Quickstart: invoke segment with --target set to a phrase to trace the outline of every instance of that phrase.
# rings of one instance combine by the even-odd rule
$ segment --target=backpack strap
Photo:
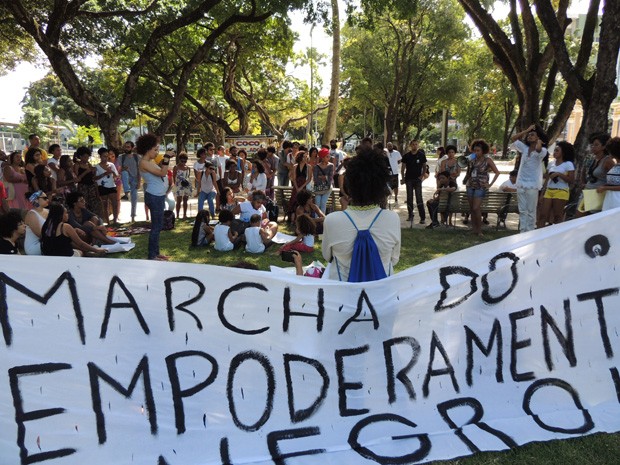
[[[359,232],[359,229],[353,220],[350,216],[346,211],[347,210],[342,211],[351,222],[357,231]],[[381,213],[382,213],[383,209],[380,209],[376,216],[374,218],[370,225],[369,225],[368,229],[369,231],[378,218]],[[334,256],[334,261],[335,259],[338,275],[339,282],[340,281],[342,281],[342,277],[340,271],[338,263],[338,259]]]

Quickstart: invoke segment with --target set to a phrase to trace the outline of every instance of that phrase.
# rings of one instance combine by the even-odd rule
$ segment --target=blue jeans
[[[198,203],[198,210],[199,212],[203,210],[204,206],[205,199],[208,201],[209,209],[212,218],[215,216],[215,210],[214,201],[217,194],[216,192],[212,192],[208,193],[201,191],[199,192]]]
[[[278,178],[278,185],[281,186],[288,186],[289,184],[289,176],[288,172],[286,173],[279,173],[277,174]]]
[[[130,193],[131,205],[131,215],[132,219],[136,216],[136,212],[138,197],[138,179],[134,177],[130,176],[129,171],[121,171],[121,176],[122,180],[123,190],[125,194]]]
[[[324,214],[326,214],[327,203],[331,194],[331,190],[323,194],[315,194],[315,200],[314,198],[315,203]]]
[[[151,221],[151,229],[149,234],[148,247],[148,259],[153,259],[160,255],[159,240],[160,235],[163,225],[163,217],[165,200],[165,196],[156,196],[145,192],[144,197],[145,203],[148,207],[150,211]]]

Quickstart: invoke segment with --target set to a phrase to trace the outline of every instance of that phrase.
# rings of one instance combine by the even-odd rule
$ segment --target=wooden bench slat
[[[498,215],[496,228],[499,228],[501,222],[506,222],[501,218],[510,213],[518,213],[518,209],[517,194],[508,192],[488,192],[484,198],[481,207],[481,213],[493,213]],[[470,209],[466,191],[457,191],[455,192],[442,192],[439,199],[438,213],[450,214],[455,213],[470,213]]]
[[[285,218],[287,211],[288,203],[290,199],[293,190],[292,186],[273,186],[275,194],[275,199],[276,203],[280,206],[280,212]],[[333,188],[331,192],[330,196],[327,202],[327,207],[328,211],[335,211],[341,209],[339,198],[339,192],[340,192],[338,188]]]

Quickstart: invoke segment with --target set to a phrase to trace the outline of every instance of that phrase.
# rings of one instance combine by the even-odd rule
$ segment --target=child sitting
[[[199,211],[196,217],[192,232],[191,241],[191,246],[207,246],[213,239],[213,228],[209,225],[210,219],[210,214],[209,210],[205,209],[200,211]]]
[[[316,230],[316,226],[313,220],[307,214],[302,214],[296,217],[296,237],[291,241],[283,245],[278,252],[295,250],[301,252],[313,253],[314,249],[314,238]]]
[[[228,210],[221,210],[218,217],[219,221],[214,230],[215,250],[222,251],[232,251],[238,238],[238,233],[231,230],[230,226],[234,217],[233,213]]]
[[[274,233],[268,226],[261,227],[261,216],[258,214],[253,214],[250,219],[250,226],[245,229],[246,251],[252,253],[263,253],[265,249],[265,245],[270,243]]]

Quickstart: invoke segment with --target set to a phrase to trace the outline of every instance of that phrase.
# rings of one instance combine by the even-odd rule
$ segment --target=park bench
[[[280,214],[284,217],[286,217],[286,213],[288,209],[288,205],[293,188],[290,186],[274,186],[273,188],[275,195],[275,200],[280,209]],[[341,209],[339,198],[339,188],[333,188],[327,203],[327,213]]]
[[[481,213],[493,213],[497,215],[496,229],[499,229],[502,224],[505,229],[506,225],[505,221],[508,213],[518,213],[517,193],[507,192],[488,192],[484,198],[481,207]],[[442,192],[439,199],[438,213],[442,213],[447,215],[463,213],[470,214],[470,209],[466,191],[457,191],[455,192]]]

